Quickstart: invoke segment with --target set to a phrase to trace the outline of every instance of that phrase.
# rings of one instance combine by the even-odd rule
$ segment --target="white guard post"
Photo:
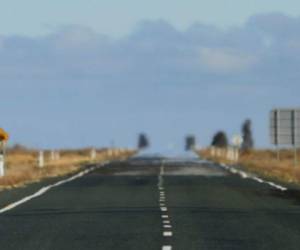
[[[50,155],[51,161],[57,160],[55,158],[55,153],[57,153],[53,150],[51,150],[51,157]]]
[[[4,159],[5,161],[4,157],[5,153],[5,144],[2,140],[0,143],[0,177],[3,177],[5,174],[5,164],[3,163],[5,163]]]
[[[55,151],[55,160],[59,160],[60,158],[60,152],[59,151]]]
[[[44,152],[43,151],[39,151],[38,162],[38,166],[41,168],[45,167],[44,166]]]
[[[5,175],[4,166],[4,154],[1,153],[0,156],[0,177],[3,177]]]
[[[91,151],[91,160],[95,160],[96,158],[96,150],[93,148]]]
[[[241,146],[243,142],[243,139],[241,135],[234,135],[232,139],[232,141],[234,148],[233,159],[236,163],[239,159],[239,151]]]

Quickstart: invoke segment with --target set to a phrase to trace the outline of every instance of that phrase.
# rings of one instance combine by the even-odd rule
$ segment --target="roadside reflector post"
[[[232,161],[236,160],[234,158],[234,148],[232,147],[228,147],[227,150],[227,160]]]
[[[56,152],[53,150],[51,150],[51,157],[50,155],[51,161],[52,161],[56,160]]]
[[[59,160],[60,158],[60,152],[59,151],[55,151],[55,160]]]
[[[38,160],[38,166],[39,168],[43,168],[44,166],[44,153],[41,149],[41,151],[39,151]]]
[[[92,150],[91,148],[91,156],[90,154],[91,158],[92,161],[96,159],[96,151],[94,147]]]
[[[239,160],[240,153],[240,149],[242,145],[243,141],[243,137],[241,135],[237,134],[235,135],[234,135],[232,139],[232,143],[234,147],[233,148],[233,160],[236,162],[240,161]]]
[[[0,128],[0,177],[3,177],[5,174],[5,146],[7,142],[9,139],[9,135],[4,129]]]
[[[0,177],[3,177],[5,175],[4,166],[4,156],[2,153],[0,156]]]
[[[60,159],[59,151],[55,150],[51,150],[50,157],[51,161],[56,161]]]

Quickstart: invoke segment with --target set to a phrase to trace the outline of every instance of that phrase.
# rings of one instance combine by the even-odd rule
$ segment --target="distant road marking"
[[[172,226],[170,225],[163,225],[164,228],[172,228]]]
[[[169,218],[169,216],[167,215],[162,215],[162,218]]]
[[[103,164],[92,167],[89,168],[80,172],[79,173],[64,180],[59,181],[55,183],[41,188],[40,190],[33,194],[25,197],[18,201],[10,204],[1,209],[0,210],[0,214],[4,213],[18,206],[27,202],[44,194],[48,191],[53,188],[72,181],[81,177],[103,166],[107,164],[108,162],[103,163]]]
[[[163,245],[162,250],[172,250],[172,246],[164,246]]]
[[[247,173],[241,170],[236,169],[233,167],[228,166],[224,164],[218,164],[222,167],[234,174],[238,174],[239,175],[243,178],[246,179],[246,178],[251,179],[260,183],[263,183],[273,187],[282,191],[286,191],[289,189],[285,187],[269,181],[266,181],[262,179]]]
[[[169,220],[165,220],[164,219],[163,224],[170,224],[170,221]]]
[[[166,211],[168,210],[167,207],[161,207],[161,211],[165,212]]]

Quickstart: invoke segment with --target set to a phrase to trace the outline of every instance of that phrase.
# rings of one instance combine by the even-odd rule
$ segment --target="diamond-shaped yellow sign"
[[[8,141],[9,137],[9,135],[4,129],[0,128],[0,141],[5,141],[3,142]]]

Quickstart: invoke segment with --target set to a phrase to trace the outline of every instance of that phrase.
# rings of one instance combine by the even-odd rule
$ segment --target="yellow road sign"
[[[9,135],[4,129],[0,128],[0,141],[8,141],[9,137]]]

